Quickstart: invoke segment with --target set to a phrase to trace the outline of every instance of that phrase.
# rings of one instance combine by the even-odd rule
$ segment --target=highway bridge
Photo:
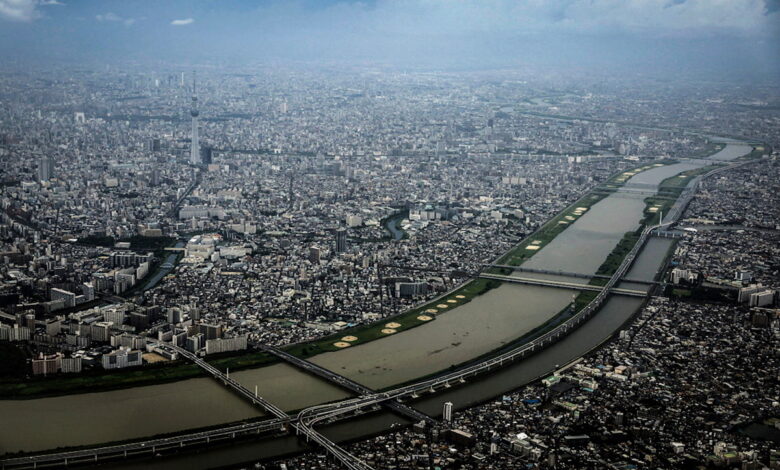
[[[307,442],[313,441],[317,443],[338,460],[349,470],[370,470],[371,468],[359,459],[346,451],[310,427],[302,424],[291,422],[289,415],[278,407],[258,396],[256,389],[253,394],[245,387],[196,355],[178,346],[171,345],[179,354],[193,362],[215,378],[228,386],[241,397],[249,401],[254,405],[258,405],[281,421],[288,423],[295,430],[297,434],[301,434],[305,437]]]
[[[503,282],[507,282],[548,287],[553,287],[585,291],[602,292],[605,288],[597,285],[583,284],[564,281],[558,281],[534,278],[528,278],[482,273],[480,277],[486,279],[498,280]],[[616,294],[639,297],[646,297],[647,291],[619,288],[611,288],[609,292]]]
[[[341,375],[331,371],[309,361],[297,357],[277,348],[267,345],[258,345],[258,347],[271,354],[305,371],[358,395],[368,395],[376,393],[367,387]],[[399,402],[389,402],[384,405],[399,414],[407,417],[415,422],[424,421],[431,424],[436,423],[436,420],[427,415]]]

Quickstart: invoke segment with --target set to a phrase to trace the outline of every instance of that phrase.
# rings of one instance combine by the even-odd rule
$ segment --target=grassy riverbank
[[[513,266],[519,266],[539,251],[594,205],[605,198],[607,194],[588,193],[576,201],[555,217],[549,221],[502,257],[499,260],[497,264]],[[489,271],[500,274],[507,274],[508,268],[493,268]]]
[[[435,320],[436,316],[458,306],[469,302],[474,298],[500,285],[499,281],[484,279],[474,279],[450,294],[414,308],[396,316],[384,319],[378,322],[346,329],[320,339],[305,343],[298,344],[285,348],[287,352],[302,358],[308,358],[326,352],[336,351],[343,348],[365,343],[407,330],[428,322]]]
[[[106,371],[102,370],[86,372],[75,375],[62,374],[48,377],[36,377],[28,379],[0,379],[0,399],[25,399],[114,390],[140,386],[161,384],[204,376],[202,371],[197,365],[177,362],[169,364],[151,365],[124,370]]]

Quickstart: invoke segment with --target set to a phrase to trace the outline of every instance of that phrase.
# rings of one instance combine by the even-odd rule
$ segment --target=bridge
[[[482,278],[522,284],[569,289],[598,292],[602,292],[606,288],[596,285],[582,284],[564,281],[557,281],[534,278],[526,278],[510,276],[483,273],[479,276]],[[609,288],[609,292],[616,294],[639,297],[644,297],[648,294],[646,291],[618,288]]]
[[[291,417],[277,406],[257,395],[257,388],[253,394],[242,385],[196,355],[178,346],[171,345],[179,354],[193,362],[216,379],[228,386],[241,397],[249,401],[254,405],[258,405],[281,421],[289,424],[298,434],[303,434],[308,442],[313,440],[338,460],[349,470],[370,470],[371,468],[359,459],[346,451],[310,427],[303,424],[292,422]]]
[[[376,392],[350,379],[331,371],[311,362],[297,357],[275,347],[267,345],[257,345],[263,350],[305,371],[358,395],[370,395]],[[430,424],[436,423],[436,420],[427,415],[399,402],[389,402],[384,405],[396,413],[407,417],[416,422],[424,421]]]
[[[490,264],[484,264],[482,268],[489,268],[510,269],[514,271],[538,274],[587,279],[597,278],[595,279],[610,279],[610,276],[595,274],[591,275],[582,273],[571,272],[559,270],[549,270],[525,267],[521,265],[516,266],[514,265]],[[657,281],[653,281],[625,278],[622,281],[643,284],[649,284],[647,285],[657,284]]]

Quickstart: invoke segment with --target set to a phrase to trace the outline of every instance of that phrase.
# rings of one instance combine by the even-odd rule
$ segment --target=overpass
[[[241,397],[249,401],[254,405],[258,405],[281,421],[289,424],[298,434],[303,434],[307,442],[312,441],[317,443],[338,460],[349,470],[372,470],[369,466],[353,455],[349,453],[310,427],[293,422],[288,414],[273,404],[258,396],[257,391],[251,392],[242,385],[196,355],[178,346],[171,345],[177,352],[203,369],[213,377],[228,386]]]
[[[534,278],[525,278],[510,276],[490,274],[483,273],[479,276],[482,278],[522,284],[569,289],[599,292],[606,290],[606,288],[596,285],[582,284],[564,281],[557,281]],[[609,288],[609,293],[639,297],[646,297],[647,291],[619,288]]]
[[[367,387],[341,375],[331,371],[309,361],[297,357],[275,347],[267,345],[257,345],[263,350],[305,371],[358,395],[368,395],[376,393]],[[436,420],[427,415],[399,402],[390,402],[384,404],[393,411],[409,418],[415,422],[424,421],[431,424],[436,423]]]

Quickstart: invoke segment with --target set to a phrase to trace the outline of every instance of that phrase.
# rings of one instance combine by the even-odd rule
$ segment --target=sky
[[[650,73],[747,77],[780,77],[780,0],[375,0],[363,1],[325,0],[0,0],[0,56],[14,61],[54,61],[78,63],[137,61],[172,61],[176,63],[286,61],[371,64],[436,69],[473,69],[532,65],[559,68],[591,68],[622,73],[639,70]]]

